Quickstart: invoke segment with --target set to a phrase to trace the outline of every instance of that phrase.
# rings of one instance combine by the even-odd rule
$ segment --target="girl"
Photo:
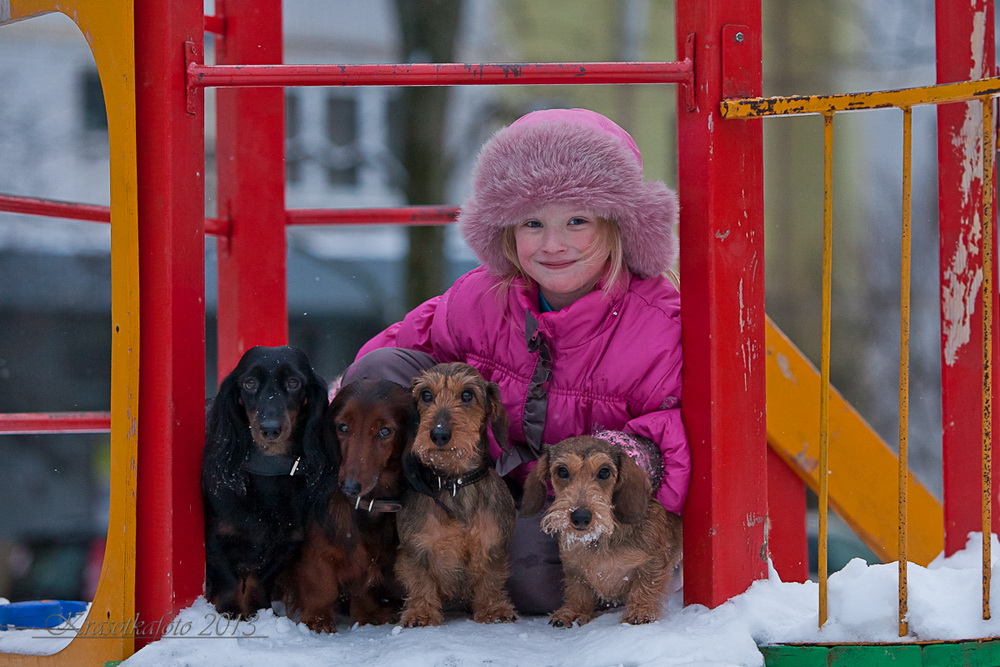
[[[458,221],[463,235],[483,265],[461,277],[442,295],[429,300],[364,345],[343,381],[380,376],[408,386],[415,375],[437,362],[466,361],[487,379],[498,384],[510,419],[510,454],[492,448],[498,471],[508,479],[517,499],[521,484],[545,445],[576,435],[596,435],[623,447],[649,473],[656,498],[671,512],[680,513],[689,484],[689,453],[680,413],[681,365],[679,292],[664,275],[676,259],[677,196],[661,182],[643,182],[641,154],[630,135],[604,116],[584,109],[557,109],[531,112],[495,134],[482,148],[474,173],[472,198],[462,207]],[[540,531],[536,517],[519,520],[511,556],[510,596],[521,613],[547,614],[561,604],[561,572],[556,541]]]

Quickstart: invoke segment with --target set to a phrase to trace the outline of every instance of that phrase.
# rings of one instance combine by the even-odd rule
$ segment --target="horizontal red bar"
[[[71,433],[105,433],[110,432],[110,412],[58,412],[56,413],[10,413],[0,414],[0,434],[48,434]]]
[[[193,87],[270,86],[368,86],[383,85],[424,86],[447,85],[495,85],[504,84],[523,85],[570,84],[690,83],[693,76],[693,65],[690,59],[677,62],[596,62],[574,63],[456,63],[339,65],[335,64],[300,65],[283,64],[267,65],[206,65],[192,62],[188,66],[188,86]]]
[[[224,18],[222,17],[210,15],[206,15],[204,18],[204,31],[207,32],[217,34],[223,34],[225,30],[225,25]]]
[[[427,225],[453,223],[459,210],[455,207],[412,206],[407,207],[355,209],[295,209],[286,211],[286,225],[359,225],[382,224]]]
[[[28,197],[0,194],[0,211],[87,221],[110,223],[111,219],[110,207]]]

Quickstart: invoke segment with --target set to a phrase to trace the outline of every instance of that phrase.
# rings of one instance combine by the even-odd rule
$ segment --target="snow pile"
[[[772,570],[768,579],[756,582],[748,591],[713,610],[697,605],[681,608],[679,595],[668,602],[663,620],[646,626],[620,626],[621,611],[608,612],[583,627],[560,629],[550,627],[544,618],[530,617],[511,624],[484,626],[460,616],[450,617],[442,627],[405,629],[391,626],[340,626],[336,635],[319,635],[269,611],[252,623],[221,621],[203,597],[179,615],[171,635],[144,648],[124,663],[128,667],[156,667],[202,664],[246,667],[356,665],[405,665],[409,667],[488,664],[494,666],[565,665],[575,667],[626,665],[673,665],[752,666],[764,664],[756,644],[806,642],[891,642],[936,639],[972,639],[1000,635],[1000,618],[984,622],[981,617],[981,537],[972,533],[964,550],[947,559],[940,557],[927,567],[908,565],[910,637],[901,640],[897,635],[897,564],[870,565],[857,558],[829,578],[829,620],[821,631],[818,627],[818,584],[783,583]],[[39,652],[46,630],[0,632],[0,651]],[[1000,554],[1000,543],[994,535],[992,554]],[[50,640],[44,652],[56,650],[66,642],[56,645]],[[1000,585],[993,585],[994,600],[1000,600]],[[994,582],[1000,577],[994,557]]]

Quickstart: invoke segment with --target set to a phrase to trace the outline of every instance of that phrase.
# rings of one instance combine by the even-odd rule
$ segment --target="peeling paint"
[[[776,353],[776,362],[780,371],[785,378],[797,385],[798,383],[797,379],[792,372],[791,366],[788,357],[781,353]]]
[[[968,104],[962,126],[952,139],[952,145],[962,156],[963,170],[960,183],[961,207],[963,214],[971,209],[971,225],[966,219],[961,226],[962,230],[954,251],[945,268],[942,279],[942,333],[944,340],[944,361],[949,367],[956,363],[959,350],[971,339],[971,319],[974,314],[983,277],[981,266],[971,267],[977,263],[972,260],[980,254],[980,243],[982,235],[982,222],[979,211],[972,204],[975,194],[980,189],[983,170],[981,145],[982,109],[980,105]]]
[[[751,513],[746,515],[746,519],[745,526],[749,528],[754,527],[754,526],[765,522],[766,517],[758,516]]]
[[[969,75],[969,81],[974,80],[991,75],[984,72],[983,68],[985,41],[984,39],[986,27],[986,7],[974,13],[973,20],[973,28],[970,40],[970,44],[972,52],[972,66]]]
[[[728,230],[724,232],[720,231],[716,232],[715,237],[721,240],[725,240],[729,236],[731,232]]]
[[[794,458],[801,470],[808,473],[814,472],[818,467],[818,461],[808,455],[809,443],[804,441],[803,448]]]

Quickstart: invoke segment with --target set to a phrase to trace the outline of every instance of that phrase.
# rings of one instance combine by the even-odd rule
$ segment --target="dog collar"
[[[244,463],[244,469],[249,473],[261,476],[294,476],[303,474],[300,464],[301,456],[279,455],[265,455],[255,450],[251,452],[249,459]]]
[[[397,513],[402,509],[402,505],[399,501],[382,499],[370,499],[366,500],[359,496],[354,496],[354,509],[367,511],[371,513],[374,512]],[[352,496],[347,496],[349,500]]]
[[[435,475],[437,483],[437,488],[439,491],[444,490],[449,490],[453,498],[456,495],[460,487],[467,486],[479,481],[487,475],[490,469],[489,466],[484,466],[466,475],[453,478],[446,478]]]

